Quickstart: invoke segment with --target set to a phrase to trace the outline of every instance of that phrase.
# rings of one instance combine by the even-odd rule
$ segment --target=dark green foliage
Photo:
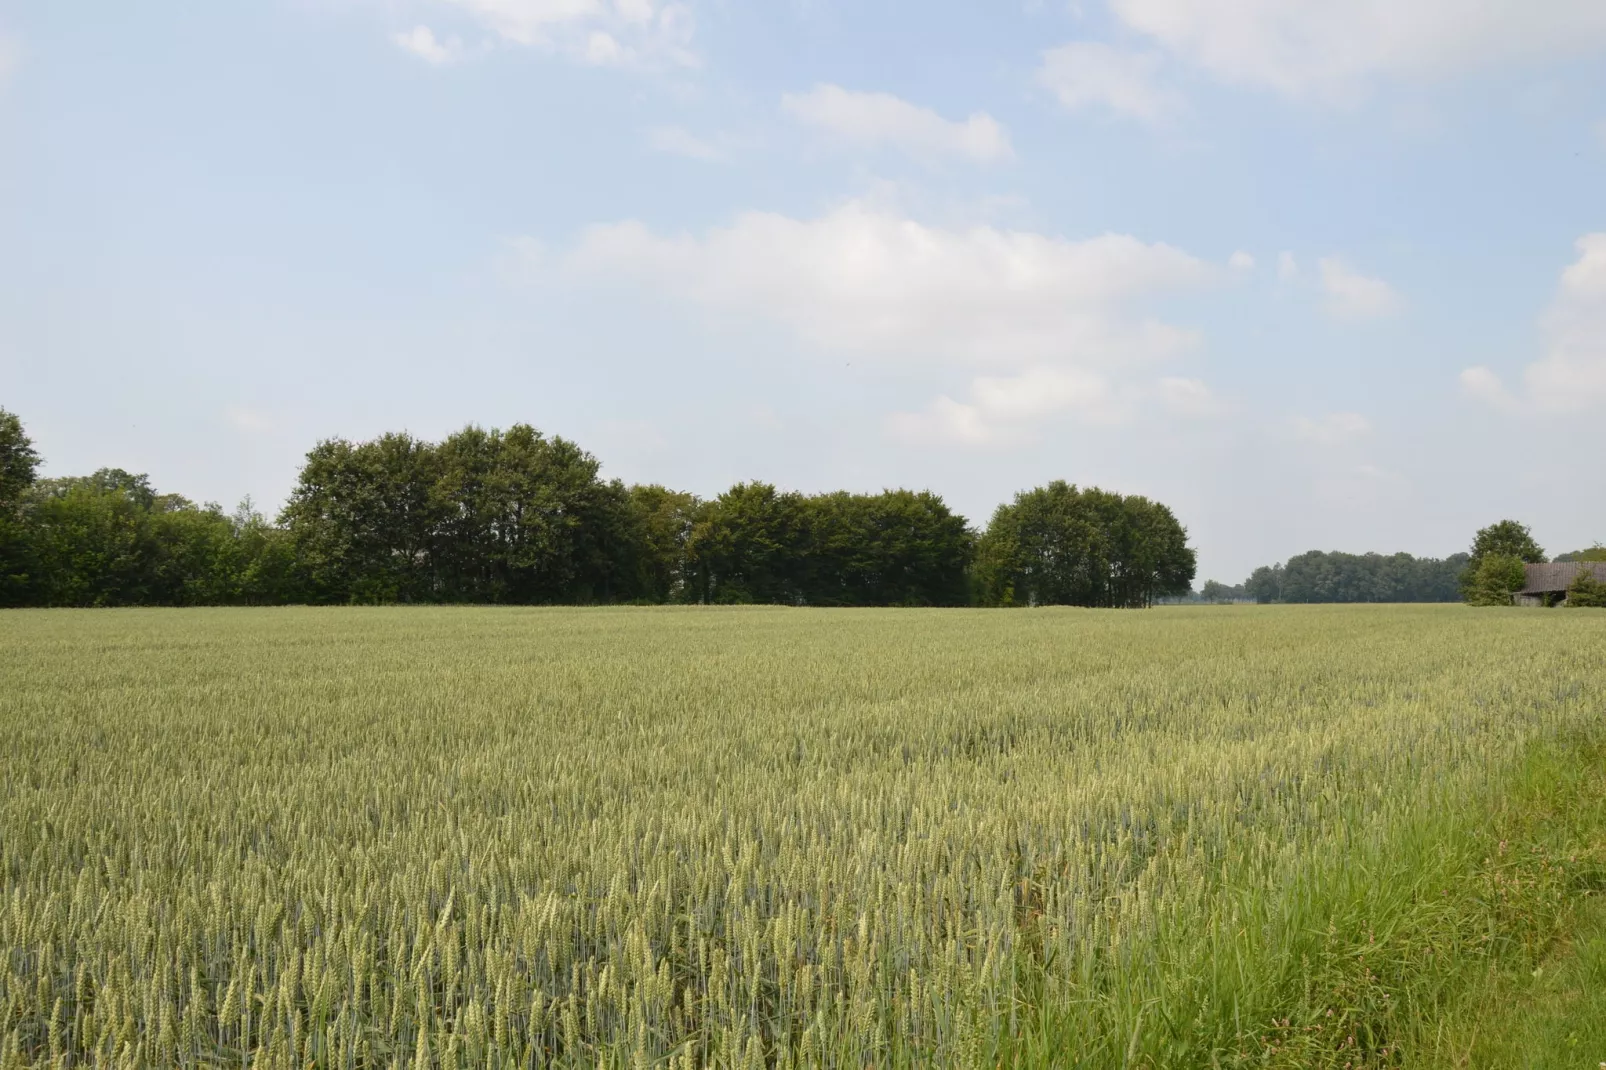
[[[1606,608],[1606,582],[1596,578],[1590,570],[1585,569],[1580,571],[1577,577],[1569,587],[1564,605],[1570,608]]]
[[[1289,559],[1287,563],[1257,568],[1244,583],[1245,593],[1259,603],[1424,603],[1461,601],[1460,577],[1469,558],[1463,553],[1443,559],[1417,558],[1403,552],[1390,555],[1311,551]]]
[[[953,514],[936,494],[895,489],[874,495],[839,492],[815,496],[779,492],[770,484],[748,483],[736,486],[699,509],[687,540],[687,574],[694,600],[718,603],[759,602],[818,606],[919,605],[962,605],[969,601],[968,574],[974,539],[963,517]]]
[[[427,555],[436,520],[429,495],[439,467],[431,446],[402,432],[355,445],[344,440],[325,440],[311,450],[280,522],[289,531],[308,598],[317,601],[383,602],[417,600],[431,592]]]
[[[528,425],[517,424],[505,432],[468,427],[448,438],[437,449],[438,474],[430,495],[430,507],[437,522],[429,548],[430,563],[436,567],[436,598],[443,601],[542,603],[606,601],[629,591],[633,578],[615,567],[630,540],[628,494],[622,484],[602,482],[596,459],[565,438],[547,438]]]
[[[156,495],[146,477],[108,468],[90,476],[42,481],[31,488],[23,507],[32,572],[28,585],[27,603],[52,606],[185,605],[280,602],[289,595],[288,547],[283,533],[272,528],[246,506],[230,518],[213,505],[199,507],[177,495]]]
[[[631,503],[623,485],[600,481],[598,461],[573,443],[520,424],[504,431],[466,427],[436,446],[401,432],[360,444],[331,439],[313,448],[281,520],[290,533],[311,599],[329,602],[406,602],[541,603],[598,601],[631,594],[635,578],[617,566],[630,556]]]
[[[690,538],[703,509],[703,503],[693,494],[671,490],[659,484],[630,486],[628,493],[630,536],[626,544],[631,552],[625,564],[633,578],[631,598],[652,604],[697,601],[696,573],[689,559]]]
[[[1553,560],[1558,563],[1585,562],[1606,562],[1606,545],[1597,544],[1588,549],[1570,552],[1559,555]]]
[[[1282,601],[1282,586],[1285,573],[1284,565],[1279,563],[1272,566],[1262,566],[1255,569],[1244,585],[1247,595],[1260,604],[1268,604]]]
[[[736,604],[746,603],[803,604],[808,586],[808,555],[812,533],[807,501],[801,494],[780,492],[771,484],[755,482],[738,484],[709,503],[690,535],[690,553],[696,572],[698,602]]]
[[[1150,606],[1156,598],[1188,593],[1196,570],[1195,552],[1186,545],[1186,531],[1167,507],[1138,496],[1125,497],[1095,488],[1082,489],[1056,480],[1047,486],[1018,494],[1013,502],[999,507],[977,547],[977,580],[982,599],[991,604],[1041,605],[1054,604],[1128,608]]]
[[[1521,577],[1511,586],[1512,571],[1509,562],[1535,564],[1547,561],[1543,550],[1532,537],[1529,528],[1517,521],[1506,519],[1481,529],[1476,533],[1469,557],[1459,579],[1467,604],[1484,606],[1510,604],[1510,595],[1525,584]],[[1485,563],[1490,559],[1496,559],[1496,563],[1485,569]]]
[[[1467,584],[1465,599],[1469,605],[1490,607],[1511,605],[1515,593],[1523,588],[1526,580],[1523,560],[1515,555],[1491,552],[1486,554],[1475,568],[1470,568],[1470,577]]]
[[[23,517],[23,497],[35,480],[39,458],[18,417],[0,407],[0,606],[22,604],[27,600],[36,568]]]
[[[810,539],[805,600],[813,605],[961,605],[969,602],[968,571],[975,541],[963,517],[953,514],[936,494],[891,489],[875,496],[836,492],[806,499]]]
[[[1547,560],[1543,550],[1532,537],[1528,527],[1514,520],[1507,519],[1477,531],[1472,547],[1469,564],[1475,570],[1487,555],[1496,555],[1514,557],[1525,563],[1543,563]]]
[[[1251,597],[1248,593],[1245,585],[1229,586],[1214,580],[1209,580],[1204,583],[1199,592],[1199,596],[1202,601],[1213,603],[1227,603],[1244,600]]]
[[[275,524],[246,502],[232,515],[153,490],[146,477],[110,468],[85,477],[34,482],[37,458],[16,417],[0,412],[0,605],[67,605],[345,603],[504,603],[681,602],[853,606],[942,606],[1013,602],[1137,606],[1190,590],[1195,560],[1182,528],[1167,508],[1144,499],[1057,484],[1021,495],[996,515],[977,571],[978,537],[931,491],[839,492],[807,496],[758,482],[738,484],[711,501],[656,485],[629,487],[601,479],[597,460],[573,443],[519,423],[505,431],[469,426],[436,444],[396,432],[366,442],[326,439],[308,453],[293,493]]]
[[[23,491],[34,482],[39,461],[38,456],[18,417],[0,407],[0,508],[16,505]]]

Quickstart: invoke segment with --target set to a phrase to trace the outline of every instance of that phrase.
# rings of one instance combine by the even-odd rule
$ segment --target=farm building
[[[1566,563],[1531,564],[1525,565],[1526,579],[1524,587],[1514,595],[1515,604],[1525,606],[1557,605],[1564,600],[1568,589],[1583,569],[1591,570],[1597,580],[1606,581],[1606,562],[1568,562]]]

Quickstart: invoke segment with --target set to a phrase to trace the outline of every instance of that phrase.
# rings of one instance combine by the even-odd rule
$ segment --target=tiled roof
[[[1568,562],[1570,563],[1529,564],[1525,566],[1526,582],[1520,594],[1535,594],[1565,592],[1582,570],[1588,568],[1597,580],[1606,582],[1606,562]]]

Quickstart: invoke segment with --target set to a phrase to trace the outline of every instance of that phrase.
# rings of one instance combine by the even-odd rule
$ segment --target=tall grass
[[[1439,608],[1291,608],[1097,612],[404,609],[25,612],[0,617],[0,1066],[646,1067],[1299,1065],[1390,1062],[1391,999],[1433,1004],[1450,975],[1431,959],[1488,952],[1492,929],[1469,927],[1465,889],[1448,888],[1481,848],[1474,812],[1533,744],[1599,720],[1606,694],[1606,622],[1590,615]]]

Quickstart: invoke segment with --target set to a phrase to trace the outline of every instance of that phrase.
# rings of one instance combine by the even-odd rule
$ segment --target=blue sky
[[[199,500],[283,502],[303,453],[319,438],[529,422],[593,450],[609,475],[713,494],[744,478],[805,490],[930,487],[978,524],[1015,491],[1054,478],[1154,496],[1174,506],[1201,552],[1201,576],[1230,580],[1309,548],[1450,554],[1494,518],[1522,518],[1553,553],[1606,539],[1606,502],[1596,486],[1606,430],[1606,5],[1596,0],[1116,0],[1022,5],[624,0],[272,0],[228,5],[0,3],[0,404],[22,415],[55,476],[116,464]]]

